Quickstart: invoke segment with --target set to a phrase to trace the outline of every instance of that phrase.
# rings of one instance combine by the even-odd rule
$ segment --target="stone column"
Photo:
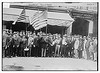
[[[88,34],[88,35],[92,35],[93,33],[93,21],[92,20],[88,20],[89,22]]]

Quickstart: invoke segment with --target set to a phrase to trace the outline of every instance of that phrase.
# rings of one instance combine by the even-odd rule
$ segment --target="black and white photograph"
[[[2,13],[1,19],[2,23],[2,35],[1,33],[2,39],[2,49],[1,47],[2,52],[1,57],[2,55],[2,71],[98,71],[98,22],[99,2],[1,2],[2,9],[1,13]]]

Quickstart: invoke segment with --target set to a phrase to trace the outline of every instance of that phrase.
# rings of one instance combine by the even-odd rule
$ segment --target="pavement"
[[[93,71],[97,71],[97,62],[96,62],[89,60],[82,59],[68,58],[46,58],[48,57],[43,58],[37,57],[39,58],[33,57],[15,57],[13,58],[3,58],[2,61],[3,62],[2,65],[2,70],[4,71],[8,71],[8,70],[12,71],[12,70],[16,71],[20,71],[25,70],[23,71],[29,70],[27,71],[32,70],[66,70],[70,71],[69,70],[71,71],[76,70],[74,71],[78,70],[81,71],[85,71],[89,70],[88,71],[92,70]]]

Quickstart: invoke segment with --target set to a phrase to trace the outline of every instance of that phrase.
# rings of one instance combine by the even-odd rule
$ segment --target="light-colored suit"
[[[74,48],[75,58],[78,58],[78,53],[79,41],[77,38],[74,44]]]

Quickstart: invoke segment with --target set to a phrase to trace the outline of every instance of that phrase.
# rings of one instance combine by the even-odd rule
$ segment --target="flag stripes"
[[[35,20],[39,19],[44,13],[44,11],[40,12],[42,13],[37,12],[39,13],[36,13],[35,17],[32,19],[31,23],[33,24]]]
[[[40,29],[41,28],[46,26],[47,24],[47,11],[46,10],[41,12],[39,12],[41,13],[37,12],[32,16],[34,17],[31,17],[31,24],[35,29],[36,30]]]
[[[48,25],[44,23],[41,23],[41,24],[33,29],[38,30]]]
[[[45,11],[43,11],[37,15],[35,15],[37,16],[32,19],[30,20],[32,20],[31,23],[33,26],[34,24],[34,23],[43,19],[46,19],[47,18],[47,14],[46,13],[48,12]]]
[[[36,16],[37,17],[39,15],[39,11],[37,12],[32,16],[30,20],[30,24],[33,24],[33,22]]]
[[[23,20],[26,20],[25,9],[26,8],[24,8],[21,13],[17,19],[18,20],[16,20],[11,24],[16,24],[16,22],[19,22]]]
[[[26,20],[25,13],[25,9],[23,9],[17,21]]]
[[[47,22],[45,21],[41,21],[43,22],[37,23],[38,24],[33,26],[34,28],[40,26],[42,24],[47,24]]]

